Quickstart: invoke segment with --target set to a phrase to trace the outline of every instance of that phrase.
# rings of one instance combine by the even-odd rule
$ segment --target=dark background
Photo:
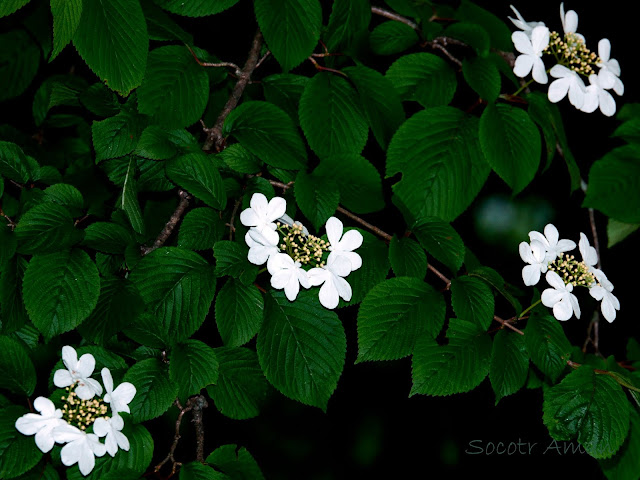
[[[486,473],[495,479],[539,476],[560,477],[559,471],[584,479],[603,479],[596,461],[587,455],[548,449],[551,440],[542,422],[542,390],[523,390],[496,403],[488,378],[472,393],[442,398],[419,396],[407,398],[411,387],[411,360],[353,365],[357,354],[356,307],[340,311],[347,333],[348,347],[344,372],[325,412],[293,402],[275,391],[259,418],[237,422],[220,415],[213,406],[205,411],[206,435],[205,454],[222,444],[234,443],[247,447],[269,479],[428,478],[459,478]],[[517,253],[518,242],[527,239],[528,230],[541,230],[548,221],[556,224],[562,237],[577,240],[581,230],[591,237],[587,210],[580,208],[584,195],[578,191],[569,196],[569,178],[562,159],[556,158],[550,168],[514,199],[508,187],[493,174],[476,201],[453,225],[483,263],[498,270],[507,280],[520,287],[522,262]],[[585,35],[589,47],[596,49],[599,38],[608,37],[612,44],[612,57],[620,60],[625,96],[616,99],[618,106],[637,101],[635,45],[631,41],[636,30],[635,17],[623,8],[628,2],[616,1],[589,5],[585,2],[566,2],[566,9],[576,9],[580,19],[578,31]],[[638,258],[631,246],[637,245],[638,233],[611,250],[606,250],[606,218],[596,212],[604,268],[623,307],[614,324],[601,323],[601,351],[622,360],[627,338],[637,334],[632,306],[633,286],[625,277],[628,266]],[[196,37],[196,45],[240,65],[244,63],[256,26],[249,0],[241,0],[239,4],[220,15],[198,19],[174,18]],[[559,104],[571,146],[585,181],[591,164],[621,141],[608,138],[619,123],[598,113],[586,114],[575,110],[566,99]],[[551,30],[561,31],[558,1],[536,1],[475,1],[507,22],[512,2],[527,21],[544,21]],[[573,345],[582,345],[595,303],[588,295],[580,295],[583,319],[572,319],[563,325]],[[3,104],[0,118],[30,131],[31,111],[21,112],[25,96],[33,95],[38,79],[20,99]],[[166,454],[173,438],[173,425],[169,417],[148,423],[155,440],[156,463]],[[67,47],[59,59],[42,71],[42,76],[52,71],[65,72],[73,64],[79,73],[92,77],[72,47]],[[522,443],[517,454],[467,454],[480,451],[468,444],[475,440],[474,445],[489,448],[489,442]],[[194,458],[191,427],[186,421],[184,434],[176,455],[186,462]],[[401,233],[402,227],[374,214],[364,217],[389,233]],[[314,68],[307,63],[294,72],[310,75]],[[508,305],[498,304],[497,315],[511,315]],[[279,68],[266,66],[260,77]],[[434,277],[432,284],[439,289],[443,285]],[[383,20],[373,15],[372,26]],[[374,162],[383,162],[385,158],[369,158]],[[545,85],[532,87],[546,92]],[[325,7],[324,13],[327,18],[331,7]]]

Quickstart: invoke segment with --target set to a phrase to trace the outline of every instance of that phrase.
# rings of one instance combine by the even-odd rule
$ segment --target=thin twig
[[[440,50],[447,58],[461,68],[462,66],[462,62],[450,53],[446,47],[451,44],[452,45],[467,46],[466,44],[458,40],[448,37],[435,37],[432,41],[424,42],[423,45],[425,46],[429,46],[432,48]]]
[[[191,53],[195,60],[200,66],[207,67],[232,67],[234,70],[236,75],[239,75],[241,72],[240,67],[235,64],[231,62],[216,62],[218,63],[203,62],[199,59],[191,47],[188,44],[187,47]]]
[[[234,223],[235,217],[240,206],[242,201],[242,196],[236,200],[228,225],[229,229],[229,241],[233,240],[233,233],[236,231]]]
[[[271,180],[269,180],[269,183],[273,186],[281,188],[283,191],[283,193],[294,185],[294,181],[289,182],[285,184],[285,183],[277,181]],[[249,179],[250,178],[257,175],[248,175]]]
[[[271,53],[268,49],[267,51],[263,56],[257,63],[255,67],[255,69],[259,68],[261,65]]]
[[[372,13],[398,22],[403,23],[408,26],[417,31],[419,31],[419,28],[417,24],[407,18],[390,11],[386,10],[382,8],[373,6],[371,9]]]
[[[360,224],[374,233],[388,242],[392,240],[392,236],[383,231],[377,227],[369,223],[352,213],[339,206],[337,209],[337,211]]]
[[[193,408],[193,404],[188,401],[186,407],[183,407],[178,399],[176,399],[173,404],[180,410],[175,425],[175,432],[173,441],[168,454],[161,462],[154,467],[154,471],[158,472],[168,461],[172,461],[172,466],[171,477],[175,473],[177,465],[178,466],[182,464],[176,461],[174,456],[175,450],[181,437],[180,432],[180,427],[184,414],[188,412]]]
[[[163,245],[170,236],[177,225],[189,204],[190,196],[186,191],[181,189],[178,193],[180,198],[179,204],[167,223],[154,242],[151,247],[143,246],[141,248],[141,255],[144,256]]]
[[[222,128],[225,120],[230,113],[237,105],[248,83],[253,72],[257,66],[259,59],[259,55],[262,44],[262,35],[259,29],[255,35],[251,46],[246,63],[238,75],[238,81],[233,89],[229,98],[213,127],[203,129],[207,134],[207,138],[202,148],[205,152],[214,148],[218,152],[223,150],[225,145],[225,140],[222,134]]]
[[[313,56],[311,56],[307,58],[314,64],[315,68],[319,71],[325,71],[337,74],[342,76],[348,79],[348,75],[343,72],[339,70],[319,65],[318,63]]]
[[[189,400],[193,405],[192,421],[195,425],[196,435],[196,460],[199,462],[204,463],[204,437],[203,414],[203,409],[208,407],[208,403],[203,395],[197,395]]]
[[[15,230],[16,224],[10,217],[5,214],[1,207],[0,208],[0,216],[5,218],[7,221],[7,225],[13,232],[14,228]]]

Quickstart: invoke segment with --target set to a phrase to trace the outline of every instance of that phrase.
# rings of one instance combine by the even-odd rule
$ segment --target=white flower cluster
[[[620,307],[619,301],[612,293],[614,287],[603,272],[595,267],[598,261],[596,249],[591,246],[585,234],[580,232],[579,250],[583,259],[580,263],[572,256],[564,253],[575,249],[576,245],[573,241],[559,238],[559,232],[553,224],[547,224],[544,230],[544,235],[536,231],[529,232],[530,243],[523,242],[518,246],[521,259],[528,264],[522,269],[522,275],[525,285],[532,286],[538,283],[542,273],[546,273],[545,278],[551,287],[544,290],[541,297],[542,304],[553,309],[554,318],[562,321],[570,319],[574,313],[578,319],[581,313],[577,297],[572,293],[575,286],[587,287],[592,297],[601,302],[601,310],[604,317],[608,322],[613,322]]]
[[[549,30],[543,22],[526,22],[517,10],[511,6],[517,18],[508,17],[519,30],[512,34],[512,40],[516,49],[520,54],[515,60],[514,74],[522,78],[532,72],[533,80],[544,85],[548,82],[547,71],[555,80],[549,86],[548,97],[552,103],[560,102],[568,93],[570,103],[583,112],[591,113],[599,108],[605,116],[615,115],[616,105],[614,98],[608,91],[612,89],[618,95],[624,94],[624,86],[619,77],[621,72],[618,61],[610,58],[611,46],[609,40],[605,38],[598,41],[598,55],[586,48],[584,36],[576,32],[578,21],[578,14],[573,9],[565,14],[563,2],[560,4],[560,14],[564,35]],[[543,53],[554,57],[555,64],[550,70],[546,70],[542,59]],[[588,78],[590,84],[586,87],[582,77]],[[599,67],[597,74],[593,67]]]
[[[343,223],[335,217],[329,218],[325,226],[328,242],[309,234],[306,228],[286,215],[286,201],[280,197],[275,197],[269,201],[262,193],[254,193],[251,199],[250,207],[241,212],[240,220],[243,225],[250,227],[244,239],[249,247],[248,260],[255,265],[267,264],[267,269],[271,276],[271,286],[276,289],[283,289],[287,298],[292,302],[296,299],[301,286],[307,289],[313,286],[321,286],[319,293],[319,301],[325,308],[335,309],[339,302],[339,298],[349,301],[352,295],[352,288],[344,278],[362,266],[362,257],[353,251],[362,246],[363,236],[356,230],[350,230],[343,234]],[[307,270],[302,265],[313,268]]]
[[[84,354],[78,359],[75,349],[65,345],[62,349],[62,359],[66,369],[57,370],[54,375],[54,384],[61,389],[66,387],[67,395],[61,399],[66,403],[58,409],[50,399],[43,397],[36,398],[33,405],[38,414],[28,413],[17,419],[15,423],[16,430],[25,435],[35,435],[36,446],[44,453],[50,452],[55,443],[64,444],[61,450],[61,462],[68,467],[77,463],[81,473],[86,477],[95,467],[95,457],[100,457],[107,453],[113,457],[119,449],[128,451],[130,447],[128,439],[121,431],[125,423],[119,412],[130,413],[129,404],[137,392],[135,388],[130,382],[124,382],[114,389],[112,376],[108,368],[103,368],[101,372],[105,393],[103,398],[93,398],[103,394],[103,389],[99,382],[91,378],[95,365],[95,358],[90,354]],[[106,402],[111,407],[111,418],[107,414]],[[106,438],[103,444],[99,441],[102,437]]]

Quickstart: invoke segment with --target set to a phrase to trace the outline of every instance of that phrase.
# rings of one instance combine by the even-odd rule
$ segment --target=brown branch
[[[203,414],[203,409],[208,407],[208,403],[203,395],[197,395],[188,401],[193,405],[192,421],[195,425],[196,435],[196,460],[199,462],[204,463],[204,437]]]
[[[597,262],[596,267],[601,270],[601,259],[599,243],[598,235],[595,222],[595,214],[593,208],[589,208],[588,210],[591,229],[593,239],[594,247],[596,251],[597,255]]]
[[[185,190],[180,189],[178,193],[180,197],[179,204],[167,223],[154,242],[151,247],[143,246],[141,248],[141,255],[144,256],[163,245],[170,236],[177,225],[189,204],[190,196]]]
[[[319,71],[325,71],[337,74],[342,76],[348,79],[348,75],[343,72],[339,70],[319,65],[318,63],[313,56],[308,57],[308,59],[314,64],[315,68]]]
[[[233,240],[233,233],[236,231],[234,223],[235,217],[240,206],[242,201],[242,196],[236,200],[228,225],[230,230],[229,233],[229,241]]]
[[[192,410],[193,406],[190,401],[187,403],[186,407],[183,407],[178,398],[173,403],[180,411],[176,420],[174,438],[167,456],[158,464],[154,467],[154,471],[158,472],[168,461],[172,461],[172,468],[170,476],[174,476],[177,466],[181,466],[181,463],[176,461],[174,456],[175,450],[181,437],[180,432],[180,427],[184,414]]]
[[[413,29],[419,32],[419,28],[417,24],[407,18],[393,12],[386,10],[382,8],[373,6],[371,9],[372,13],[407,25]]]
[[[440,50],[449,60],[457,65],[461,68],[462,66],[462,62],[450,53],[446,48],[448,45],[452,45],[467,46],[466,44],[458,40],[448,37],[437,37],[430,41],[424,42],[422,46],[429,46],[432,48]]]
[[[0,205],[0,216],[5,218],[7,221],[7,225],[13,232],[14,228],[15,230],[16,224],[10,217],[6,215]]]
[[[363,226],[388,242],[392,240],[392,236],[383,231],[377,227],[369,223],[352,213],[342,207],[338,206],[337,211],[339,212]]]
[[[218,63],[203,62],[199,59],[193,50],[189,45],[186,45],[192,55],[197,63],[201,66],[206,67],[232,67],[234,70],[236,75],[240,75],[241,71],[239,67],[235,64],[231,62],[216,62]]]
[[[239,73],[237,82],[231,93],[229,98],[213,127],[203,129],[207,134],[207,138],[202,148],[205,151],[209,151],[213,148],[218,152],[223,150],[225,145],[225,140],[222,134],[222,128],[225,120],[230,113],[238,104],[248,83],[253,72],[257,66],[259,59],[259,55],[262,44],[262,35],[259,29],[255,35],[245,65]]]

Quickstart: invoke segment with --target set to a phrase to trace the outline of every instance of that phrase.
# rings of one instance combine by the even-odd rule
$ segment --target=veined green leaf
[[[196,462],[190,462],[180,466],[179,480],[228,480],[229,477],[215,470],[211,466]]]
[[[83,0],[82,16],[73,38],[74,45],[91,70],[113,90],[124,96],[141,84],[146,66],[149,40],[145,18],[138,0],[113,0],[106,2],[99,0]]]
[[[119,199],[118,205],[125,213],[134,231],[140,234],[144,234],[145,230],[145,226],[137,196],[137,190],[135,176],[136,164],[136,160],[134,156],[131,156],[129,160],[123,186],[122,193]]]
[[[4,0],[0,6],[0,18],[7,16],[15,12],[22,7],[27,4],[31,0]]]
[[[334,214],[339,205],[340,198],[338,188],[332,178],[319,175],[315,173],[309,174],[301,170],[296,177],[294,191],[296,200],[299,207],[302,212],[312,224],[316,232],[325,224],[328,218]]]
[[[20,183],[25,183],[29,180],[34,178],[37,172],[33,172],[27,157],[19,146],[13,143],[9,142],[0,141],[0,174],[10,180]]]
[[[446,265],[454,273],[458,271],[462,265],[465,253],[465,247],[460,237],[450,224],[446,223],[435,217],[422,217],[413,225],[412,230],[425,250],[435,258]]]
[[[408,237],[400,238],[394,235],[389,245],[389,257],[390,263],[396,277],[406,276],[424,279],[427,271],[428,261],[424,249],[414,240]]]
[[[84,231],[85,235],[84,239],[82,243],[87,246],[98,251],[111,254],[123,254],[127,246],[133,241],[133,237],[129,230],[119,224],[111,222],[95,222],[87,227]]]
[[[262,324],[264,313],[264,301],[257,287],[253,285],[244,285],[240,282],[230,278],[222,288],[216,299],[215,308],[216,323],[224,344],[228,346],[239,346],[248,342],[259,330]]]
[[[413,46],[418,42],[419,38],[414,29],[404,23],[393,21],[386,21],[375,27],[371,33],[369,39],[370,45],[373,52],[379,55],[391,55],[399,53]]]
[[[29,323],[29,319],[23,302],[22,285],[25,270],[27,267],[27,261],[21,256],[16,256],[5,264],[0,272],[0,311],[2,315],[2,326],[0,330],[3,333],[8,334],[19,330]]]
[[[129,405],[133,421],[138,423],[158,417],[168,410],[174,401],[178,393],[178,384],[170,380],[168,369],[160,360],[153,358],[138,362],[129,369],[124,376],[123,381],[132,383],[136,388],[136,394]]]
[[[52,202],[46,202],[38,205],[30,209],[21,217],[15,230],[19,253],[27,254],[46,253],[67,248],[79,242],[82,237],[82,232],[76,229],[70,212],[66,207]]]
[[[11,30],[6,33],[0,33],[0,101],[2,101],[19,96],[24,92],[31,83],[37,72],[39,67],[41,56],[41,49],[26,30]],[[0,9],[4,7],[5,2],[1,2]]]
[[[227,444],[216,448],[205,460],[208,464],[228,475],[233,479],[243,479],[264,480],[264,477],[256,461],[246,448],[238,446],[234,444]]]
[[[112,117],[99,121],[94,121],[92,125],[92,132],[93,144],[96,155],[96,164],[104,160],[123,156],[132,152],[136,146],[140,136],[144,128],[144,122],[141,116],[134,112],[127,110],[123,111]]]
[[[525,331],[525,337],[526,347],[534,364],[545,374],[549,376],[555,382],[567,366],[566,362],[570,359],[571,351],[571,345],[567,339],[561,325],[555,318],[550,315],[539,315],[534,313],[528,320]]]
[[[4,335],[0,335],[0,368],[3,374],[0,378],[0,387],[8,390],[14,393],[28,397],[32,395],[36,385],[36,373],[35,368],[26,350],[20,342]]]
[[[308,77],[300,75],[296,75],[288,73],[275,74],[262,79],[262,83],[265,99],[277,106],[287,113],[296,124],[299,124],[298,114],[299,102],[300,98],[309,79]]]
[[[227,199],[221,177],[211,158],[200,152],[196,152],[183,155],[166,162],[165,169],[168,177],[173,181],[210,206],[217,209],[224,209]]]
[[[14,478],[28,471],[39,462],[42,456],[42,452],[37,447],[33,438],[29,436],[24,435],[16,430],[15,421],[24,414],[29,413],[27,409],[23,407],[10,404],[4,408],[0,408],[0,478]]]
[[[493,320],[494,310],[494,297],[488,285],[479,279],[469,276],[462,276],[451,281],[452,302],[452,306],[457,317],[466,320],[473,322],[487,330]]]
[[[634,480],[640,470],[640,455],[637,454],[640,450],[640,414],[634,409],[630,409],[630,428],[628,436],[620,449],[612,458],[600,461],[600,465],[608,480]]]
[[[636,223],[630,224],[621,222],[610,217],[607,224],[607,237],[608,239],[607,248],[610,248],[614,245],[620,242],[626,238],[640,227],[640,223]]]
[[[489,103],[494,102],[500,93],[501,85],[501,80],[499,72],[497,68],[492,60],[480,57],[475,57],[470,59],[466,58],[463,60],[462,69],[464,77],[469,85],[481,98]]]
[[[261,367],[270,383],[288,397],[305,404],[318,407],[325,410],[329,399],[336,387],[344,365],[346,350],[346,338],[344,329],[335,312],[330,311],[321,306],[316,296],[317,292],[301,291],[294,302],[290,302],[281,291],[276,291],[268,293],[265,304],[265,317],[257,341],[257,351]]]
[[[247,261],[247,247],[239,243],[226,240],[222,240],[215,243],[213,251],[216,262],[215,272],[218,277],[228,275],[234,278],[239,278],[242,283],[247,285],[253,281],[257,274],[257,267]]]
[[[369,0],[334,0],[327,28],[324,36],[327,47],[329,51],[349,51],[358,37],[365,32],[368,27],[371,17],[371,9]]]
[[[489,376],[492,386],[496,396],[496,404],[504,397],[513,394],[522,388],[526,382],[529,368],[529,359],[525,345],[525,337],[509,330],[503,329],[498,331],[494,339],[493,343]]]
[[[192,0],[188,1],[180,0],[152,0],[158,5],[169,12],[190,17],[199,17],[211,15],[219,13],[231,7],[236,4],[239,0],[217,0],[212,2],[211,0]]]
[[[171,380],[179,386],[178,397],[183,400],[192,395],[199,394],[201,389],[217,382],[218,376],[218,362],[213,348],[198,340],[191,339],[180,343],[174,346],[171,353],[169,369],[169,373]]]
[[[180,225],[180,229],[178,235],[178,246],[184,248],[195,250],[205,250],[212,249],[215,243],[221,239],[225,230],[225,226],[218,213],[213,209],[206,207],[200,207],[189,211],[185,216]]]
[[[53,60],[71,40],[80,22],[83,4],[82,0],[51,0],[51,11],[53,18],[53,51],[49,61]]]

